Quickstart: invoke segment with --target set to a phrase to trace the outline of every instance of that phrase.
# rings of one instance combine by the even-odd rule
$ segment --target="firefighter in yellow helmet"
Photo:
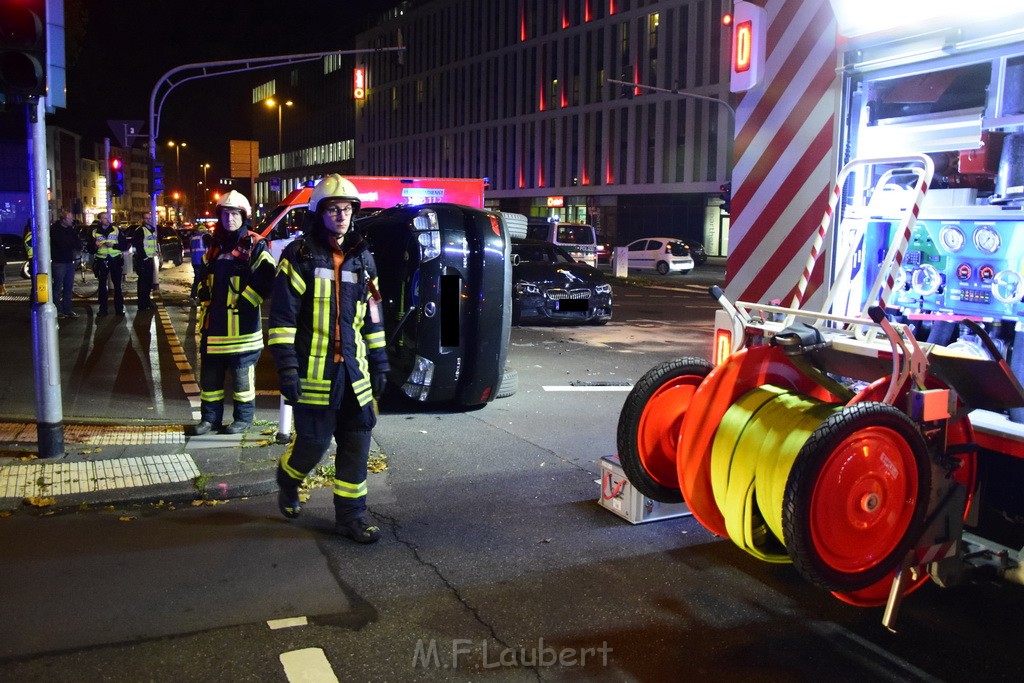
[[[200,422],[192,427],[191,435],[201,435],[215,429],[228,434],[242,433],[252,424],[255,412],[254,368],[264,347],[261,320],[261,304],[271,294],[276,266],[266,242],[256,233],[249,230],[250,204],[244,195],[233,190],[221,196],[216,207],[218,219],[211,245],[204,257],[206,277],[198,288],[199,308],[198,322],[201,332],[200,361]],[[232,376],[233,423],[223,426],[225,376],[229,371]]]
[[[287,246],[281,256],[269,319],[269,347],[278,370],[282,396],[294,409],[295,439],[281,458],[277,472],[279,510],[288,518],[300,516],[299,486],[324,455],[333,437],[337,444],[334,487],[335,532],[359,543],[372,543],[380,538],[380,529],[366,521],[367,462],[372,429],[376,423],[373,401],[383,390],[388,366],[374,258],[358,232],[351,226],[361,203],[355,186],[349,180],[334,173],[323,178],[313,189],[309,205],[310,219],[305,235]]]

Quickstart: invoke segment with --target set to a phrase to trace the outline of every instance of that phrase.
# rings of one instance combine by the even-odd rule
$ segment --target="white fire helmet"
[[[221,196],[217,203],[217,207],[218,215],[221,208],[235,208],[240,210],[244,213],[245,217],[250,217],[252,212],[250,203],[244,195],[237,191],[231,190]]]
[[[355,186],[352,182],[338,174],[330,174],[321,179],[313,189],[310,198],[308,209],[315,213],[322,200],[331,199],[348,201],[352,204],[354,213],[358,212],[361,203]]]

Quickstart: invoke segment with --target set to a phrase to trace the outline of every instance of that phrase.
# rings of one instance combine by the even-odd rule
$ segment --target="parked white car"
[[[688,246],[677,238],[659,237],[638,239],[627,245],[628,253],[628,267],[632,269],[652,269],[663,275],[671,273],[687,273],[693,269],[695,265]]]

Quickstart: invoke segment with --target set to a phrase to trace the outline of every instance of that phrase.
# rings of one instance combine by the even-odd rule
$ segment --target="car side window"
[[[648,250],[660,250],[663,245],[662,241],[656,240],[649,240],[648,245]]]
[[[629,251],[634,252],[645,251],[647,242],[643,240],[633,243],[628,246]]]

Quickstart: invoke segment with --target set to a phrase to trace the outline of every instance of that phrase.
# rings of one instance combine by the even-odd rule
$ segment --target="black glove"
[[[297,403],[302,394],[297,369],[293,368],[287,368],[279,371],[280,391],[281,396],[289,403],[293,404]]]
[[[387,380],[386,373],[382,372],[377,372],[372,375],[371,382],[372,394],[374,399],[379,401],[383,394]]]

